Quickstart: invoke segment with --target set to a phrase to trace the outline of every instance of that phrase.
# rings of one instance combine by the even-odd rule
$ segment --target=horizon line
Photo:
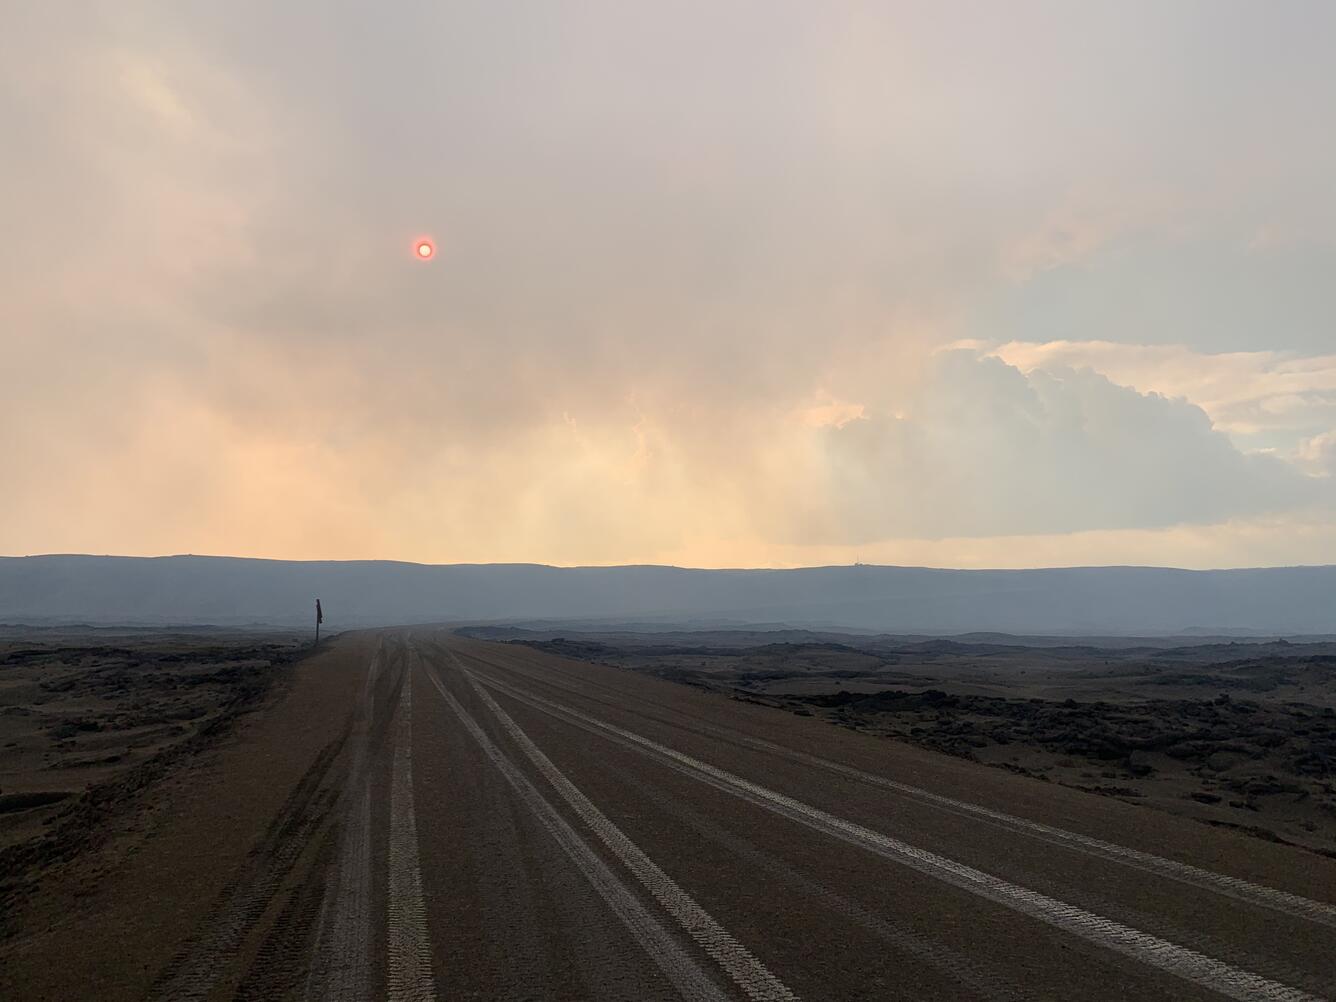
[[[1014,573],[1071,570],[1150,570],[1200,574],[1278,570],[1322,569],[1336,567],[1336,563],[1235,566],[1212,568],[1191,568],[1172,565],[1128,564],[1083,564],[1018,567],[952,567],[905,564],[882,564],[857,561],[852,563],[785,566],[707,567],[652,563],[556,564],[529,561],[451,562],[430,562],[389,558],[291,558],[185,553],[138,555],[133,554],[54,552],[27,554],[0,554],[0,560],[34,560],[64,558],[108,560],[169,560],[186,559],[243,561],[292,564],[392,564],[429,568],[487,568],[522,567],[563,570],[661,569],[694,572],[751,573],[865,568],[899,570],[915,570],[958,573],[982,573],[1001,572]]]

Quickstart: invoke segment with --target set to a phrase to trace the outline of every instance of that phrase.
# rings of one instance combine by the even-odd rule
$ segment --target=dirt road
[[[161,930],[156,954],[130,939],[120,951],[144,975],[104,979],[98,998],[560,999],[1295,999],[1336,997],[1336,862],[1138,808],[615,669],[423,629],[350,639],[338,667],[351,710],[323,744],[311,733],[304,768],[274,776],[276,809],[216,833],[218,853],[234,862],[190,919]],[[222,807],[248,798],[244,773],[223,770],[210,794]],[[29,973],[23,998],[70,997],[70,986]]]

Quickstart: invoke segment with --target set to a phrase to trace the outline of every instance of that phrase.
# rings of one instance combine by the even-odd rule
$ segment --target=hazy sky
[[[834,3],[184,2],[0,3],[0,372],[0,552],[224,553],[275,557],[777,566],[851,561],[1006,566],[1131,562],[1196,566],[1336,562],[1336,4],[1320,2]],[[426,234],[439,246],[431,262],[413,260],[412,244]]]

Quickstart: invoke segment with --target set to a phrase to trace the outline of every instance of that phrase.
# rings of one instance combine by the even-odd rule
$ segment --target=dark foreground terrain
[[[259,704],[277,675],[276,669],[300,653],[302,641],[288,634],[251,634],[225,631],[173,632],[122,630],[0,628],[0,902],[5,919],[12,919],[16,902],[47,865],[77,856],[105,837],[128,804],[172,768],[224,732],[237,715]]]
[[[613,664],[850,727],[1054,782],[1336,856],[1336,644],[1269,642],[1104,641],[1102,647],[1043,639],[973,638],[967,642],[791,632],[780,636],[737,631],[707,633],[565,634],[482,628],[471,632],[577,658]]]
[[[103,821],[104,839],[46,864],[0,943],[0,998],[131,1000],[597,999],[788,1000],[1262,999],[1289,1002],[1336,997],[1336,859],[1241,834],[766,706],[783,695],[735,696],[517,645],[476,641],[439,628],[346,633],[316,655],[273,670],[280,679],[210,741],[190,748]]]

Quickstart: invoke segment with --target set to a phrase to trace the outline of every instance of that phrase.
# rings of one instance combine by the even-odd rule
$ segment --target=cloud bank
[[[821,443],[825,489],[804,528],[850,542],[869,542],[899,531],[922,537],[1055,533],[1115,529],[1150,529],[1290,511],[1329,497],[1324,487],[1276,456],[1241,453],[1201,408],[1185,400],[1137,392],[1089,369],[1034,369],[1027,374],[996,359],[954,351],[941,355],[904,416],[876,414],[858,418],[829,430]]]

